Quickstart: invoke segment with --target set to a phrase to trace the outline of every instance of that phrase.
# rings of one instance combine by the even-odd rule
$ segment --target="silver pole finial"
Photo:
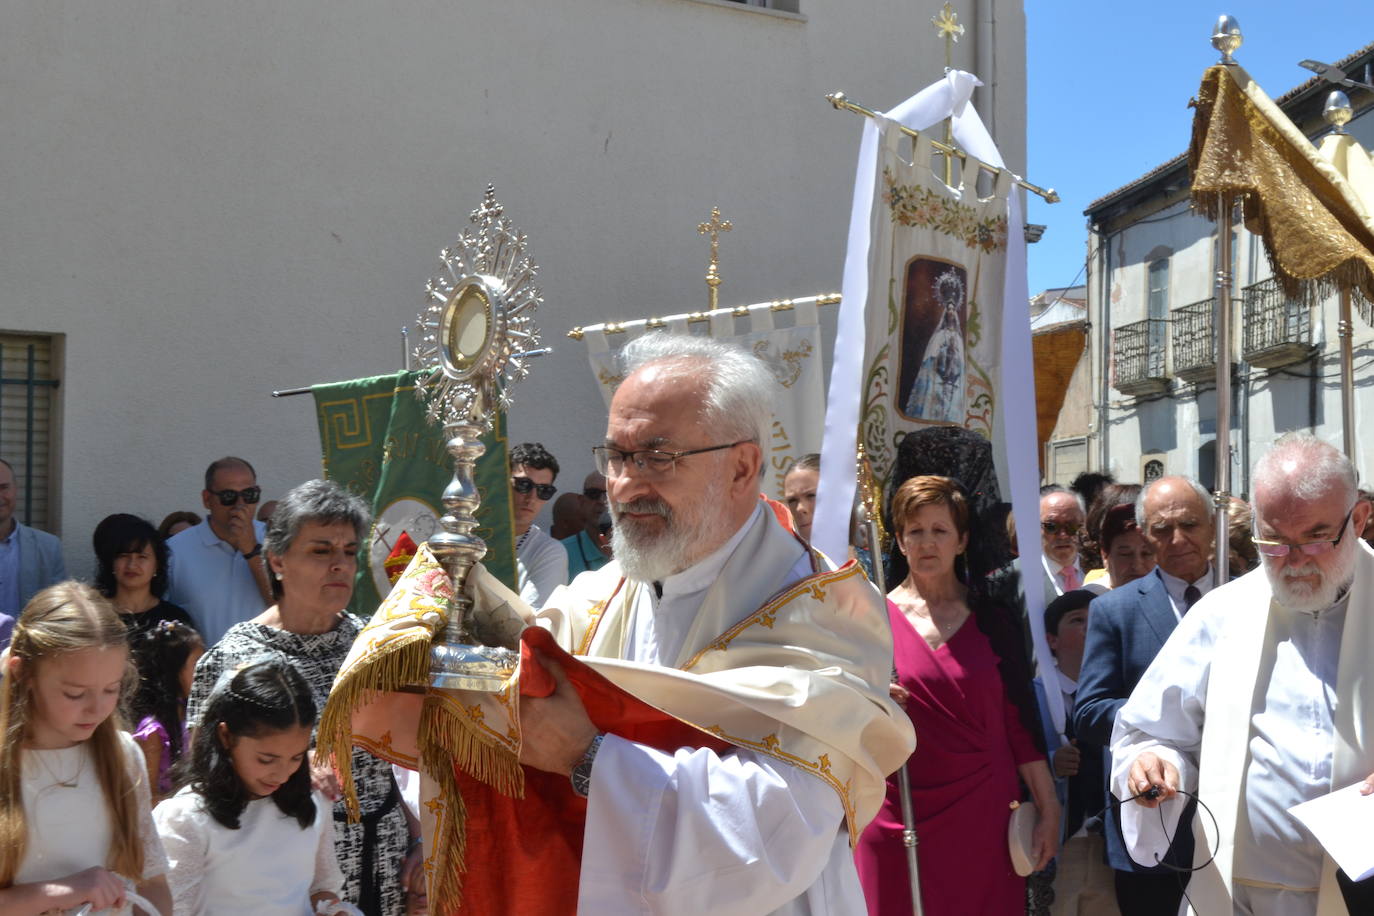
[[[1327,97],[1323,110],[1323,117],[1328,124],[1332,125],[1334,133],[1340,135],[1346,134],[1345,125],[1352,119],[1353,111],[1349,98],[1343,91],[1333,90]]]
[[[1218,18],[1211,40],[1213,47],[1222,53],[1221,65],[1234,66],[1236,62],[1232,57],[1233,52],[1240,47],[1243,41],[1243,35],[1238,20],[1234,17],[1224,13]]]

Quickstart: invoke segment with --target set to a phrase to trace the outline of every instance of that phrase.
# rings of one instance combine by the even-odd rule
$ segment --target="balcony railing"
[[[1245,288],[1243,292],[1243,332],[1242,357],[1251,364],[1263,368],[1276,368],[1309,359],[1314,351],[1312,340],[1312,311],[1311,302],[1287,298],[1276,281],[1272,278]]]
[[[1216,369],[1215,297],[1181,307],[1173,311],[1172,330],[1173,371],[1181,378],[1191,382],[1199,382],[1214,378]]]
[[[1147,319],[1119,326],[1113,333],[1114,386],[1124,394],[1133,395],[1153,393],[1167,388],[1166,357],[1168,322],[1163,319]]]

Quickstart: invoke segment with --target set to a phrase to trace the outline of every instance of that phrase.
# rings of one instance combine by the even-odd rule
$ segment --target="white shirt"
[[[578,913],[613,914],[641,913],[726,916],[863,914],[864,902],[845,828],[843,808],[833,789],[811,774],[741,749],[719,755],[708,749],[682,749],[671,755],[608,734],[603,740],[592,771],[578,900]],[[678,655],[696,610],[744,535],[762,516],[762,504],[726,544],[698,564],[665,580],[661,599],[648,587],[640,589],[631,613],[630,660],[657,664]],[[811,574],[810,560],[799,544],[795,577]],[[740,618],[755,610],[741,607]]]
[[[1170,600],[1171,606],[1177,619],[1181,620],[1188,607],[1185,595],[1186,589],[1190,584],[1199,590],[1199,598],[1208,593],[1212,589],[1214,581],[1214,572],[1210,564],[1200,579],[1191,582],[1181,579],[1166,572],[1159,566],[1155,566],[1155,572],[1163,583]]]
[[[1322,850],[1310,833],[1286,811],[1292,806],[1330,792],[1334,734],[1332,712],[1335,701],[1339,653],[1347,600],[1343,598],[1335,607],[1316,614],[1274,609],[1275,652],[1256,677],[1265,690],[1252,715],[1242,804],[1236,830],[1233,875],[1237,881],[1272,886],[1253,890],[1264,897],[1274,884],[1291,891],[1307,891],[1313,908],[1321,872]],[[1113,789],[1122,799],[1132,795],[1125,778],[1131,761],[1148,749],[1178,767],[1183,788],[1194,792],[1211,661],[1218,627],[1229,619],[1233,625],[1244,625],[1244,616],[1203,612],[1209,614],[1182,638],[1170,640],[1120,711],[1113,739]],[[1153,864],[1153,854],[1163,855],[1183,805],[1176,799],[1164,804],[1164,824],[1156,811],[1123,803],[1121,819],[1129,853],[1141,864]]]
[[[169,582],[166,600],[185,609],[195,622],[207,647],[214,645],[231,625],[256,617],[266,606],[249,563],[238,550],[215,534],[207,520],[169,538]],[[257,539],[261,544],[267,527],[262,522],[253,521]]]
[[[46,750],[22,749],[21,784],[26,830],[25,850],[14,877],[14,884],[25,884],[65,877],[95,866],[107,866],[112,836],[112,828],[89,741],[66,748]],[[127,733],[120,732],[119,742],[128,774],[134,782],[139,832],[144,854],[144,881],[166,873],[169,868],[151,816],[147,769],[142,751]],[[125,877],[126,888],[133,889],[136,883]],[[128,905],[118,913],[132,913]]]
[[[270,797],[248,801],[236,830],[223,826],[204,809],[202,799],[186,787],[157,807],[153,815],[171,866],[168,879],[177,916],[310,916],[310,895],[325,891],[341,897],[343,879],[334,849],[333,804],[315,792],[315,818],[310,826],[302,828],[297,820],[284,814]]]
[[[537,526],[532,524],[519,542],[517,553],[518,586],[521,599],[532,608],[541,608],[556,588],[568,583],[568,561],[566,549]]]

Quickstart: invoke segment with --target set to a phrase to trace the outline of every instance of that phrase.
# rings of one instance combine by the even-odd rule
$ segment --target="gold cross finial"
[[[720,220],[720,211],[718,207],[713,207],[710,221],[698,224],[698,234],[709,235],[711,240],[710,255],[710,262],[706,278],[709,290],[709,306],[711,310],[717,308],[718,302],[718,288],[721,282],[718,268],[719,260],[719,235],[724,232],[731,231],[733,227],[730,220]]]
[[[935,26],[940,37],[948,42],[957,42],[960,36],[964,34],[965,29],[958,21],[957,15],[949,2],[946,2],[938,15],[932,17],[932,22]]]

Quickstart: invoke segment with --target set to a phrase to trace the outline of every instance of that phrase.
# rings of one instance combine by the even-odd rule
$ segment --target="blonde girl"
[[[168,866],[150,814],[147,770],[139,747],[122,730],[117,709],[122,692],[134,686],[125,627],[107,600],[87,586],[65,581],[41,591],[30,600],[16,622],[10,647],[0,658],[4,676],[0,689],[0,914],[23,916],[88,906],[95,912],[131,913],[126,896],[132,889],[165,916],[171,916],[171,899],[164,876]]]

